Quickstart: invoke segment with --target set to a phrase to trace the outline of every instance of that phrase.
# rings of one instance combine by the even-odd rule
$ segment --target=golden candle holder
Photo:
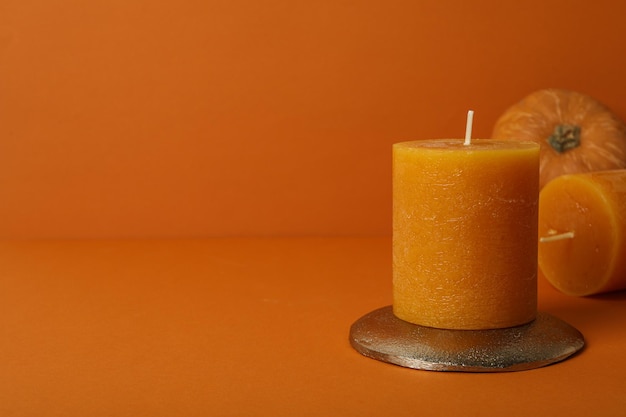
[[[416,325],[397,318],[393,313],[391,305],[373,311],[356,321],[350,328],[350,343],[360,353],[367,357],[408,368],[435,371],[492,372],[520,371],[541,367],[561,361],[573,355],[584,347],[584,338],[578,330],[554,316],[539,311],[536,319],[525,325],[499,329],[477,330],[459,330],[441,329]]]

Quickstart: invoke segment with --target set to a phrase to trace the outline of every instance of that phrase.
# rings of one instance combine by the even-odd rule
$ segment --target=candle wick
[[[466,129],[464,145],[466,146],[470,145],[471,141],[473,118],[474,111],[473,110],[469,110],[467,116]]]
[[[542,243],[557,241],[561,240],[574,238],[574,232],[566,232],[564,233],[558,234],[542,237],[538,240]]]

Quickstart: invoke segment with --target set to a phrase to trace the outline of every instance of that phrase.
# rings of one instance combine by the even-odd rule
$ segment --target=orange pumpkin
[[[587,95],[572,91],[559,89],[547,89],[534,92],[512,106],[499,118],[494,127],[492,138],[538,142],[540,146],[540,188],[559,175],[626,168],[626,125],[604,105]]]

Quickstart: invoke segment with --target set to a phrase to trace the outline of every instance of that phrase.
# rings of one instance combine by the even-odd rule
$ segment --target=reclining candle
[[[626,288],[626,215],[626,170],[609,171],[567,175],[558,177],[548,183],[540,193],[539,208],[539,266],[542,273],[553,286],[566,294],[581,296],[594,294]]]
[[[539,145],[527,142],[487,140],[462,141],[442,139],[398,143],[393,146],[393,312],[399,318],[418,325],[450,329],[490,329],[510,327],[527,323],[535,318],[537,311],[537,230],[539,183]]]

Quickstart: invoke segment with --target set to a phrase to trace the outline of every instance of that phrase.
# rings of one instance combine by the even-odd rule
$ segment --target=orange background
[[[587,339],[584,352],[560,364],[526,372],[475,374],[413,371],[365,358],[348,345],[349,326],[362,315],[391,303],[391,144],[402,140],[464,136],[466,110],[475,109],[475,137],[487,137],[499,113],[530,92],[543,87],[565,87],[593,95],[626,120],[626,56],[624,52],[626,4],[611,0],[505,2],[498,0],[367,1],[215,0],[0,0],[0,416],[57,416],[418,416],[615,416],[626,411],[625,293],[585,298],[567,297],[539,280],[539,308],[577,327]],[[57,239],[53,238],[207,238],[203,239]]]
[[[390,235],[390,144],[401,140],[463,136],[466,110],[476,110],[474,137],[487,137],[499,113],[531,91],[546,87],[570,88],[592,95],[626,119],[624,47],[626,3],[611,0],[502,2],[498,0],[395,1],[187,0],[174,1],[122,0],[5,0],[0,3],[0,238],[171,237],[265,235]]]

